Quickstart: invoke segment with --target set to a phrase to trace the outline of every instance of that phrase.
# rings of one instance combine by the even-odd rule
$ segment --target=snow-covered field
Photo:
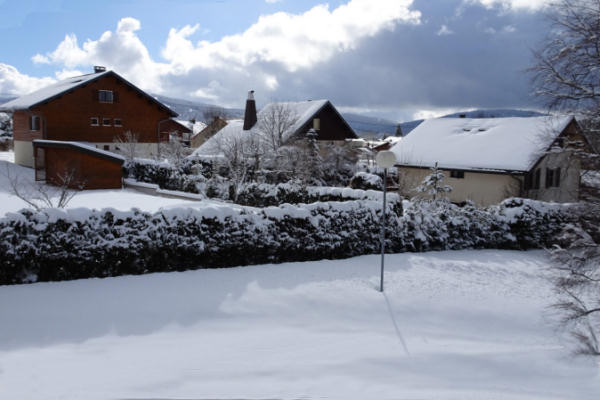
[[[597,362],[571,357],[548,307],[554,297],[545,276],[545,252],[459,251],[387,256],[386,295],[377,292],[379,256],[364,256],[346,260],[280,264],[250,267],[0,287],[0,398],[7,399],[360,399],[598,399],[600,380]]]

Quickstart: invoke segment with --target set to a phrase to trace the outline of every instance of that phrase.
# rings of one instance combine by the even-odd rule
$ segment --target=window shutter
[[[546,168],[546,172],[545,187],[548,188],[552,186],[554,182],[553,174],[554,170],[552,169]]]
[[[29,119],[29,129],[30,131],[33,130],[33,116],[30,116]]]
[[[554,185],[555,187],[559,187],[560,186],[560,182],[561,168],[559,167],[560,168],[556,168],[555,172],[554,181]]]
[[[92,90],[92,101],[95,102],[99,102],[99,91],[97,89],[93,89],[95,90]]]
[[[118,103],[119,101],[119,96],[118,92],[114,91],[113,92],[113,101],[114,103]]]

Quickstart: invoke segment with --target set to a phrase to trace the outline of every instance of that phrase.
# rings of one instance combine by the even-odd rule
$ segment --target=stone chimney
[[[257,116],[256,105],[254,97],[254,90],[248,91],[248,97],[246,103],[244,119],[243,130],[249,130],[256,124],[257,120]]]

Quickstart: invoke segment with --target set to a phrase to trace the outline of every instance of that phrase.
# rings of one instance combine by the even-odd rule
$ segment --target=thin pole
[[[381,262],[380,285],[380,292],[384,292],[384,267],[385,245],[385,235],[386,213],[386,197],[387,175],[387,168],[384,168],[383,191],[383,208],[381,226],[381,231],[380,235],[381,241]]]

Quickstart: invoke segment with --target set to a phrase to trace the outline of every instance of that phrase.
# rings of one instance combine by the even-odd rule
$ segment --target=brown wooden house
[[[157,143],[168,140],[168,127],[176,113],[154,98],[112,71],[108,71],[101,67],[95,67],[94,73],[67,79],[4,104],[0,107],[1,111],[13,112],[15,163],[33,168],[34,163],[32,141],[36,139],[81,142],[89,144],[103,150],[115,150],[114,139],[129,131],[137,135],[140,149],[146,157],[158,151]]]

